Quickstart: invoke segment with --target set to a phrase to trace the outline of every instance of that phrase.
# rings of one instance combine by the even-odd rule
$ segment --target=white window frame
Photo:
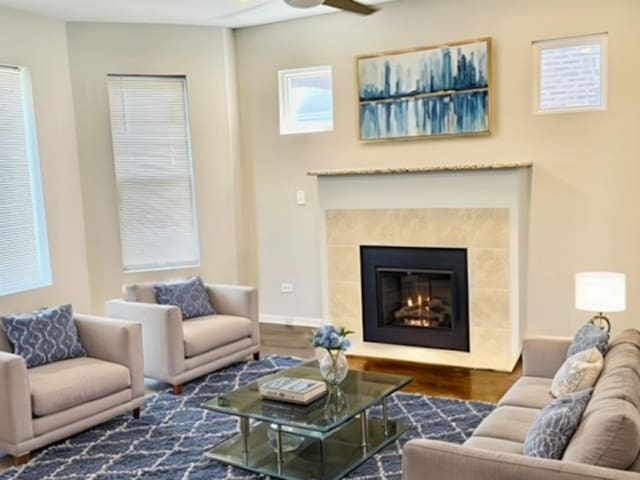
[[[191,186],[191,206],[194,223],[193,224],[195,239],[195,261],[187,263],[164,263],[160,262],[152,265],[140,266],[128,266],[125,264],[124,251],[124,239],[119,218],[119,225],[122,257],[121,262],[124,274],[133,274],[146,272],[180,270],[185,269],[197,268],[201,266],[201,250],[199,224],[199,220],[196,196],[196,181],[192,149],[191,128],[189,98],[187,77],[184,75],[157,75],[135,74],[108,74],[107,78],[129,79],[133,80],[140,79],[162,79],[181,80],[183,84],[185,116],[185,122]],[[115,146],[114,149],[114,163],[116,162],[115,155]]]
[[[533,63],[533,112],[537,115],[555,114],[596,111],[602,111],[607,110],[608,68],[608,33],[601,33],[562,38],[533,41],[532,45]],[[594,45],[595,43],[601,46],[601,75],[600,84],[601,90],[600,95],[601,101],[600,105],[594,106],[564,107],[552,109],[540,109],[541,79],[541,56],[542,50],[546,49],[561,48],[565,47]]]
[[[0,291],[0,297],[29,291],[50,286],[53,284],[52,272],[48,236],[45,204],[41,171],[37,128],[34,105],[30,72],[27,68],[19,66],[6,64],[0,64],[0,68],[17,70],[20,76],[21,92],[23,107],[24,123],[27,159],[29,167],[31,197],[34,219],[33,217],[35,235],[36,253],[38,260],[39,277],[34,281],[26,282],[16,287]]]
[[[333,94],[333,80],[332,67],[328,65],[320,66],[280,70],[278,73],[279,93],[279,108],[280,134],[284,135],[327,132],[334,130],[335,112]],[[309,122],[302,126],[294,120],[294,112],[291,112],[290,96],[291,84],[292,79],[304,77],[315,77],[322,75],[329,75],[332,98],[331,122]]]

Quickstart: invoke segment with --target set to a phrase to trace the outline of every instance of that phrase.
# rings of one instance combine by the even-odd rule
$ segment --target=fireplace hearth
[[[429,248],[361,246],[360,251],[362,279],[363,335],[365,341],[465,351],[469,351],[467,250],[459,248]]]

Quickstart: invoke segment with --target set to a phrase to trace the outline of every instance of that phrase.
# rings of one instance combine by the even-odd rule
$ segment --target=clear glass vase
[[[327,394],[324,405],[324,413],[327,420],[331,422],[336,422],[343,417],[348,408],[347,396],[339,385],[329,385]]]
[[[344,351],[340,350],[325,350],[324,354],[320,360],[319,364],[322,377],[329,385],[338,385],[344,381],[348,373],[349,367]]]

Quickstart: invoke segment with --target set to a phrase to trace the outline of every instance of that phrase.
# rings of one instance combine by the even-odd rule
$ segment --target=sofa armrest
[[[253,322],[252,343],[257,346],[260,342],[260,337],[258,308],[258,290],[254,287],[233,285],[211,284],[206,284],[206,288],[212,303],[218,314],[232,315],[244,317],[249,319]]]
[[[555,374],[565,361],[567,351],[572,341],[572,338],[564,337],[532,337],[524,340],[523,351],[523,375],[536,377],[553,378]]]
[[[145,303],[130,302],[122,300],[111,300],[106,303],[106,315],[109,317],[142,323],[142,334],[144,357],[144,370],[146,375],[161,380],[172,383],[172,377],[184,372],[185,368],[185,358],[182,316],[179,308],[174,306]]]
[[[74,319],[82,343],[90,357],[122,365],[130,370],[132,394],[133,398],[144,397],[144,383],[142,333],[141,324],[88,315],[75,314]]]
[[[28,374],[25,360],[21,357],[8,352],[0,351],[0,441],[12,445],[32,439],[34,435],[32,421],[32,406]],[[14,455],[20,455],[27,452],[10,452]]]
[[[403,448],[403,480],[526,480],[611,480],[629,480],[638,478],[638,474],[634,473],[565,461],[536,458],[518,454],[479,449],[432,440],[410,440]]]

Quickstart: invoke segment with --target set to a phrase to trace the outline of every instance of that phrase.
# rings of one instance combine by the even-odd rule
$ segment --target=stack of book
[[[326,394],[327,390],[325,382],[299,378],[285,377],[281,377],[267,382],[259,386],[259,392],[262,397],[266,399],[292,403],[303,405],[307,405]]]

